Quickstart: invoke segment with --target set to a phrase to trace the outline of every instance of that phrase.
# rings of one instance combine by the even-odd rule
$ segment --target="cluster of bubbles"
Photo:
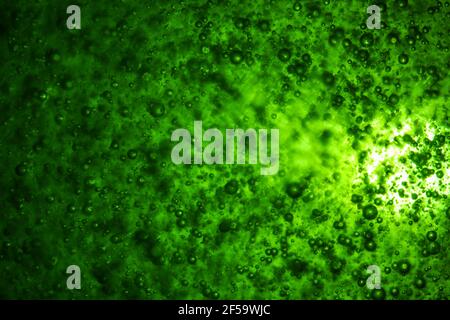
[[[12,277],[14,293],[34,297],[34,287],[42,297],[77,297],[75,292],[63,292],[58,276],[48,280],[52,289],[45,288],[26,271],[23,277],[14,274],[14,268],[36,268],[35,273],[46,279],[47,270],[62,269],[76,258],[85,263],[86,285],[83,297],[180,298],[372,298],[448,298],[447,238],[450,216],[448,201],[448,115],[446,89],[449,68],[447,39],[441,30],[449,15],[448,2],[426,6],[402,0],[380,4],[383,13],[382,30],[367,30],[365,8],[326,0],[316,3],[300,1],[271,1],[215,3],[211,0],[200,6],[190,1],[156,4],[152,15],[134,18],[142,8],[133,7],[129,18],[89,27],[94,29],[81,35],[43,37],[39,28],[49,28],[44,20],[28,36],[24,30],[5,28],[0,18],[0,33],[7,35],[9,49],[16,57],[0,68],[13,79],[12,85],[0,84],[7,94],[0,102],[20,108],[16,113],[6,109],[2,125],[5,131],[2,185],[3,220],[0,231],[6,239],[0,246],[1,273]],[[175,166],[170,163],[170,133],[201,118],[221,128],[221,121],[233,127],[243,117],[246,127],[284,126],[285,132],[293,132],[292,144],[300,143],[303,136],[314,135],[318,150],[332,151],[339,136],[329,124],[338,121],[349,147],[341,152],[357,155],[353,165],[360,179],[342,192],[339,183],[349,173],[327,168],[314,173],[282,163],[289,168],[270,180],[256,175],[257,170],[227,166]],[[382,289],[369,291],[366,287],[367,266],[373,264],[382,266]],[[409,150],[370,169],[374,151],[385,150],[392,146]],[[380,127],[392,127],[411,118],[413,130],[392,140]],[[423,118],[435,128],[431,138],[422,130]],[[325,128],[311,134],[307,122]],[[396,180],[396,174],[406,172],[410,180]],[[9,295],[0,283],[0,297]],[[282,152],[289,152],[290,146],[282,145]],[[337,293],[342,286],[347,286],[343,295]],[[429,109],[438,104],[434,112],[421,113]],[[298,106],[307,101],[308,111]],[[268,102],[257,101],[260,93]],[[18,19],[24,14],[13,9]],[[111,17],[120,17],[112,8]],[[371,181],[373,170],[379,176]]]

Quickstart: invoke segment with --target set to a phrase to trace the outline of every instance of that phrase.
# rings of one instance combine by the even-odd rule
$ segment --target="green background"
[[[448,243],[450,222],[449,181],[449,15],[449,1],[245,1],[18,1],[2,1],[0,13],[0,126],[0,298],[110,299],[448,299],[450,295]],[[280,129],[280,171],[274,176],[260,176],[259,165],[174,165],[171,161],[171,132],[179,127],[193,131],[193,120],[202,120],[204,128]],[[81,6],[81,30],[66,29],[66,9],[71,3]],[[81,267],[81,290],[66,289],[66,268],[73,263]],[[366,29],[367,7],[373,3],[381,6],[381,30]],[[368,265],[380,266],[382,290],[369,290],[366,286]]]

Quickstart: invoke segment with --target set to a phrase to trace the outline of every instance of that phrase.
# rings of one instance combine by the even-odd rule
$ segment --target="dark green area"
[[[449,229],[450,225],[449,174],[450,9],[448,1],[225,1],[76,1],[81,8],[81,30],[66,29],[66,8],[72,1],[3,1],[0,12],[0,107],[0,298],[118,299],[449,299],[450,291]],[[280,129],[280,171],[275,176],[260,176],[259,165],[174,165],[171,160],[171,133],[178,128],[193,130],[193,120],[202,120],[204,128]],[[366,8],[373,3],[381,6],[381,30],[366,29]],[[81,290],[66,289],[66,267],[79,264],[82,276]],[[382,290],[369,290],[366,286],[368,265],[380,266]]]

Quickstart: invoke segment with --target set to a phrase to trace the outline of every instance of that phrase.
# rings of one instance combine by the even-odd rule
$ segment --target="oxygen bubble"
[[[334,94],[336,95],[333,95],[332,100],[332,104],[334,107],[338,107],[342,106],[345,100],[345,98],[338,94]]]
[[[374,241],[370,240],[365,242],[365,249],[368,251],[375,251],[377,247],[376,243]]]
[[[184,213],[183,212],[181,209],[179,209],[175,211],[176,218],[177,217],[179,218],[182,217]]]
[[[374,42],[373,35],[370,33],[364,33],[360,38],[360,40],[361,46],[366,47],[370,47],[372,46]]]
[[[416,277],[416,279],[414,281],[414,286],[419,289],[421,289],[425,288],[426,284],[426,282],[424,278],[422,277]]]
[[[278,51],[278,55],[277,55],[280,61],[285,62],[289,61],[289,60],[291,57],[291,50],[287,48],[283,48]]]
[[[286,191],[290,198],[296,199],[300,197],[303,193],[305,189],[305,188],[302,184],[298,183],[289,183],[287,186]]]
[[[356,194],[352,194],[351,199],[352,202],[355,203],[361,203],[363,201],[363,197],[360,195]]]
[[[157,118],[162,117],[165,113],[165,109],[164,105],[156,101],[150,101],[148,105],[148,110],[153,117]]]
[[[429,250],[432,255],[435,255],[439,253],[441,248],[440,244],[438,242],[434,241],[435,242],[431,242],[429,246]]]
[[[389,105],[393,106],[397,105],[397,104],[399,101],[399,97],[395,94],[391,94],[389,97],[388,101]]]
[[[186,226],[187,222],[186,219],[180,218],[178,220],[177,218],[177,223],[178,227],[182,228]]]
[[[241,63],[243,61],[244,57],[242,51],[238,50],[233,50],[230,54],[230,59],[231,63],[237,65]]]
[[[400,292],[398,288],[395,287],[390,290],[392,291],[390,291],[392,296],[396,297],[398,296]]]
[[[404,8],[408,6],[408,0],[397,0],[396,3],[397,6],[401,8]]]
[[[196,257],[191,255],[191,256],[188,257],[188,263],[193,264],[195,264],[197,260],[197,259]]]
[[[263,19],[258,21],[257,24],[258,29],[263,32],[267,32],[270,31],[271,25],[270,26],[270,21],[268,20]]]
[[[228,182],[227,183],[224,188],[224,191],[228,194],[232,195],[237,193],[239,186],[237,180],[233,179]]]
[[[384,289],[382,288],[380,289],[376,289],[372,290],[371,295],[372,299],[377,300],[384,300],[386,296],[386,293]]]
[[[426,235],[427,239],[430,241],[435,241],[437,238],[437,232],[433,231],[428,231]]]
[[[24,176],[27,172],[28,171],[26,162],[22,162],[16,166],[15,169],[15,173],[19,176]]]
[[[284,219],[288,222],[292,222],[293,220],[293,215],[291,213],[287,213],[286,215],[285,213]]]
[[[129,159],[136,159],[137,155],[137,151],[133,149],[129,149],[131,150],[128,150],[127,155]]]
[[[239,29],[245,29],[249,27],[251,23],[249,19],[245,18],[237,18],[235,21],[235,26]]]
[[[403,261],[399,261],[397,265],[398,265],[398,269],[400,273],[404,275],[408,274],[411,268],[411,264],[406,260],[401,260]]]
[[[388,40],[390,44],[397,44],[399,41],[400,40],[398,34],[393,32],[391,32],[388,36]]]
[[[335,83],[335,76],[331,73],[326,71],[326,72],[323,73],[322,78],[323,81],[326,86],[333,86]]]
[[[340,230],[345,228],[345,222],[343,221],[336,221],[333,223],[333,227],[336,229]]]
[[[301,58],[302,58],[302,61],[308,65],[311,65],[312,61],[312,59],[309,53],[304,53]]]
[[[368,205],[363,208],[363,214],[364,218],[368,220],[372,220],[376,218],[378,214],[378,212],[377,208],[373,205]]]
[[[409,62],[409,58],[407,54],[403,53],[399,55],[398,58],[398,62],[401,64],[407,64]]]

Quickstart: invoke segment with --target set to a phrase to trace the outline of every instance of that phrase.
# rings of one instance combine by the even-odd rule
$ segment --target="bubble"
[[[398,269],[398,271],[403,275],[404,275],[408,274],[411,268],[411,265],[409,261],[407,260],[402,260],[397,263]]]
[[[415,278],[414,282],[414,286],[419,289],[421,289],[425,288],[426,284],[426,280],[423,277],[419,276]]]
[[[368,205],[363,208],[363,216],[368,220],[372,220],[376,218],[378,214],[378,212],[377,208],[373,205]]]
[[[427,72],[430,76],[434,76],[437,75],[438,71],[437,67],[435,66],[430,66],[427,68]]]
[[[352,45],[352,43],[350,39],[346,38],[345,38],[342,43],[342,44],[345,49],[349,49]]]
[[[177,226],[181,228],[185,227],[187,223],[186,219],[182,218],[178,218],[180,219],[177,219]]]
[[[125,118],[126,118],[130,116],[130,109],[129,109],[126,107],[121,107],[119,113],[120,111],[120,115]]]
[[[162,117],[165,113],[165,108],[163,104],[156,101],[150,101],[148,104],[148,109],[147,109],[153,117],[157,118]]]
[[[330,140],[330,139],[332,136],[333,135],[331,131],[329,130],[324,130],[320,136],[320,140],[325,144],[327,144]]]
[[[334,94],[332,97],[332,104],[334,107],[338,107],[342,106],[345,100],[344,97],[338,94]]]
[[[345,222],[341,220],[340,221],[336,221],[333,223],[333,227],[336,229],[340,230],[345,229]]]
[[[288,268],[294,277],[298,277],[299,278],[304,274],[308,267],[308,265],[305,261],[298,259],[293,259],[288,262]]]
[[[201,32],[198,37],[200,41],[205,41],[207,39],[208,35],[206,32]]]
[[[312,59],[309,53],[304,53],[301,58],[303,62],[307,64],[307,65],[311,65],[312,61]]]
[[[179,218],[183,216],[184,213],[183,212],[181,209],[179,209],[175,211],[175,216]]]
[[[369,60],[370,56],[369,52],[367,50],[361,49],[359,50],[358,51],[357,55],[358,59],[362,62],[365,62]]]
[[[374,241],[370,240],[368,241],[366,241],[364,246],[367,251],[375,251],[377,247],[376,243]]]
[[[346,265],[345,260],[339,258],[333,257],[332,262],[331,260],[330,266],[331,272],[335,275],[340,274]]]
[[[370,240],[374,238],[374,235],[372,231],[368,230],[363,233],[364,238],[367,238],[365,239]]]
[[[224,186],[224,191],[228,194],[232,195],[237,193],[239,186],[237,180],[233,179],[226,183],[225,188]]]
[[[391,44],[396,44],[398,43],[400,39],[398,35],[399,34],[395,32],[391,32],[390,34],[389,32],[388,38],[388,42]]]
[[[403,53],[399,55],[398,58],[398,62],[401,64],[407,64],[409,62],[409,58],[407,54]]]
[[[408,6],[408,0],[397,0],[396,3],[397,6],[401,8],[404,8]]]
[[[373,35],[370,33],[364,33],[360,38],[360,42],[361,46],[366,47],[370,47],[372,46],[374,42]]]
[[[191,255],[188,257],[188,263],[193,264],[195,264],[197,260],[197,258],[195,256]]]
[[[377,300],[384,300],[386,296],[386,293],[384,289],[382,288],[378,289],[376,289],[372,290],[371,295],[372,299]]]
[[[129,151],[128,149],[127,155],[129,159],[136,159],[137,155],[137,151],[134,149],[130,149]]]
[[[390,292],[392,296],[396,297],[398,296],[400,292],[398,288],[394,287],[393,287]]]
[[[315,208],[316,209],[313,209],[311,214],[311,218],[317,222],[323,222],[327,220],[328,220],[328,215],[324,213],[324,212],[320,210]]]
[[[325,71],[322,76],[323,83],[327,86],[329,87],[334,86],[335,82],[335,76],[331,73],[327,71]]]
[[[219,231],[223,233],[229,232],[236,229],[236,225],[231,220],[227,219],[224,219],[219,225]]]
[[[306,72],[308,68],[307,67],[305,64],[297,61],[292,64],[289,65],[287,69],[288,73],[297,75],[298,76],[303,76]]]
[[[21,162],[15,167],[15,171],[16,175],[20,176],[24,176],[27,172],[28,171],[27,164],[26,162]]]
[[[143,176],[138,176],[136,180],[139,185],[143,185],[145,182],[145,177]]]
[[[437,239],[437,232],[435,231],[428,231],[426,235],[426,236],[428,240],[433,242],[434,241]]]
[[[352,202],[355,203],[361,203],[363,200],[363,196],[356,194],[352,194],[351,199]]]
[[[230,62],[233,64],[237,65],[241,63],[243,61],[244,57],[242,51],[238,50],[233,50],[230,54]]]
[[[389,105],[393,106],[397,105],[398,101],[399,103],[399,98],[396,94],[392,94],[389,96],[388,103]]]
[[[245,18],[238,18],[236,19],[235,19],[234,23],[236,27],[236,28],[241,29],[245,29],[249,27],[251,23],[249,19]]]
[[[435,255],[439,253],[441,248],[440,244],[438,242],[434,241],[432,242],[431,242],[429,246],[429,250],[430,254]]]
[[[329,44],[333,46],[334,46],[340,41],[344,38],[344,33],[345,35],[344,29],[340,28],[335,28],[329,36]]]
[[[298,1],[296,1],[293,6],[293,10],[296,11],[300,11],[302,8],[302,6],[300,2]]]
[[[259,30],[263,32],[267,32],[270,31],[271,27],[270,21],[265,19],[264,19],[257,21],[257,26]]]
[[[299,183],[289,183],[286,188],[286,191],[289,197],[296,199],[300,197],[303,193],[305,189],[305,186]]]
[[[290,57],[291,59],[291,54],[292,54],[290,49],[286,48],[283,48],[278,51],[278,55],[277,55],[280,61],[285,62],[289,61]]]

